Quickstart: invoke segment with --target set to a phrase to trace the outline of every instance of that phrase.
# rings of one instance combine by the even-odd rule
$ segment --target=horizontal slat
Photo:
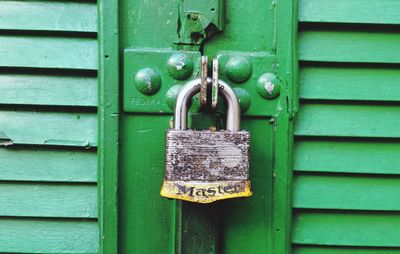
[[[357,140],[330,140],[303,139],[295,141],[294,160],[294,170],[299,171],[334,172],[341,172],[364,173],[373,174],[377,173],[382,174],[400,174],[400,143],[396,141],[378,141],[374,140],[370,142]]]
[[[380,1],[372,0],[338,0],[334,1],[328,0],[300,0],[299,5],[299,20],[302,22],[322,22],[345,23],[357,23],[380,24],[400,24],[400,14],[399,16],[400,2],[397,0],[378,0]]]
[[[384,177],[374,176],[346,175],[341,176],[337,175],[298,175],[294,177],[294,202],[293,204],[295,208],[312,208],[335,209],[366,210],[379,210],[400,211],[400,177],[394,177],[388,176]]]
[[[97,182],[97,157],[95,151],[83,150],[70,150],[51,148],[26,147],[20,148],[10,147],[4,147],[0,148],[0,175],[0,180],[15,181],[47,181],[51,182],[55,181],[70,182]]]
[[[67,31],[90,32],[97,32],[97,12],[95,2],[91,3],[81,2],[51,1],[14,1],[2,0],[0,7],[0,29],[11,30],[30,30],[53,31]]]
[[[16,36],[0,35],[0,66],[5,67],[21,67],[44,68],[88,69],[95,70],[97,69],[98,52],[96,39],[92,38],[57,37],[43,36]]]
[[[97,106],[97,80],[95,77],[91,77],[44,75],[4,74],[0,73],[0,90],[2,95],[0,97],[0,104],[22,104],[45,105],[61,105],[84,106]]]
[[[380,248],[374,247],[374,248],[352,247],[337,247],[315,246],[303,246],[299,245],[301,246],[295,246],[293,249],[293,254],[400,254],[400,249],[398,248]]]
[[[400,63],[400,33],[396,32],[388,32],[371,29],[372,30],[353,30],[306,30],[299,33],[299,59],[305,61],[350,62],[387,63]]]
[[[99,250],[98,241],[99,234],[97,222],[91,221],[48,220],[23,219],[12,219],[0,218],[0,252],[13,253],[72,253],[95,253]]]
[[[400,247],[400,214],[396,213],[352,212],[354,213],[336,211],[319,213],[320,212],[298,212],[294,214],[294,229],[293,242],[299,244],[335,245],[346,246],[365,246]]]
[[[339,136],[362,137],[400,137],[400,107],[397,105],[390,106],[384,105],[355,105],[315,104],[303,104],[297,118],[295,132],[296,135],[311,136]]]
[[[97,115],[94,113],[73,113],[51,112],[10,111],[0,111],[0,139],[9,139],[15,144],[36,144],[59,145],[86,146],[93,146],[97,145]]]
[[[300,97],[307,99],[351,100],[365,100],[388,101],[400,101],[400,69],[387,67],[383,68],[372,68],[342,67],[306,66],[300,69]]]
[[[91,186],[79,185],[53,184],[23,183],[10,183],[0,182],[0,216],[14,216],[37,217],[53,217],[92,218],[97,218],[97,188],[95,185]]]

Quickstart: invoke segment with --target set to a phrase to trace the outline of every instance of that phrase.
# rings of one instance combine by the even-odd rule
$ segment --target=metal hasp
[[[178,31],[179,43],[186,44],[201,44],[203,40],[210,37],[218,32],[223,30],[224,26],[224,0],[182,0],[179,7],[180,13],[178,21]]]
[[[177,100],[174,117],[174,129],[168,130],[166,138],[166,170],[161,195],[165,197],[200,203],[208,203],[224,199],[244,197],[248,197],[252,195],[249,177],[249,156],[250,136],[249,132],[240,129],[240,108],[238,100],[232,88],[223,81],[219,80],[219,93],[226,100],[227,110],[226,130],[217,131],[205,130],[187,130],[187,106],[191,98],[200,91],[201,78],[189,82],[180,90]]]

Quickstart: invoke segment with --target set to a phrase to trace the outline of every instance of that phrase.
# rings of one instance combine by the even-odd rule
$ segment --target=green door
[[[289,238],[290,233],[289,226],[291,206],[289,196],[292,118],[296,102],[294,85],[293,33],[295,33],[293,18],[295,8],[291,1],[256,1],[248,2],[236,0],[194,1],[149,1],[125,0],[120,2],[120,33],[122,81],[121,154],[121,165],[119,177],[119,254],[142,253],[287,253],[290,245]],[[219,77],[233,87],[241,103],[242,115],[242,128],[251,132],[250,173],[254,194],[251,198],[220,201],[211,205],[201,205],[162,198],[159,193],[164,173],[164,157],[165,135],[172,118],[174,98],[179,87],[200,75],[199,59],[202,55],[219,59]],[[189,114],[189,125],[193,128],[207,128],[211,126],[224,126],[225,109],[222,105],[214,115],[199,112],[198,100],[194,99]],[[167,68],[176,68],[173,57],[181,57],[186,72],[170,73]],[[151,80],[152,87],[142,86],[138,73],[151,73],[144,79]],[[266,84],[272,85],[272,91],[266,91]]]

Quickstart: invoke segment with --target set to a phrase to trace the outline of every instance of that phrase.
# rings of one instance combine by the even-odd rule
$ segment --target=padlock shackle
[[[184,85],[177,96],[174,117],[174,130],[187,130],[187,117],[188,105],[191,98],[200,91],[201,78],[193,80]],[[239,131],[240,127],[240,106],[237,98],[233,90],[227,83],[222,80],[219,80],[219,94],[225,98],[227,106],[227,116],[226,129],[230,131]],[[207,78],[208,82],[211,82],[211,78]]]

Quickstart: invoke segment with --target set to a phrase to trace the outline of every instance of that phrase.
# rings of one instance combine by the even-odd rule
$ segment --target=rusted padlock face
[[[169,130],[166,137],[166,173],[165,178],[169,180],[188,181],[186,180],[200,181],[237,180],[246,180],[250,177],[248,175],[249,163],[248,159],[249,147],[249,133],[246,131],[235,132],[227,131],[219,131],[215,132],[209,131],[195,131],[191,130],[183,131]]]
[[[251,195],[249,177],[249,150],[250,136],[247,131],[240,131],[236,132],[230,131],[198,131],[188,130],[184,131],[174,130],[168,130],[166,138],[166,172],[162,192],[162,196],[196,202],[207,203],[223,199],[239,197],[247,197]]]

